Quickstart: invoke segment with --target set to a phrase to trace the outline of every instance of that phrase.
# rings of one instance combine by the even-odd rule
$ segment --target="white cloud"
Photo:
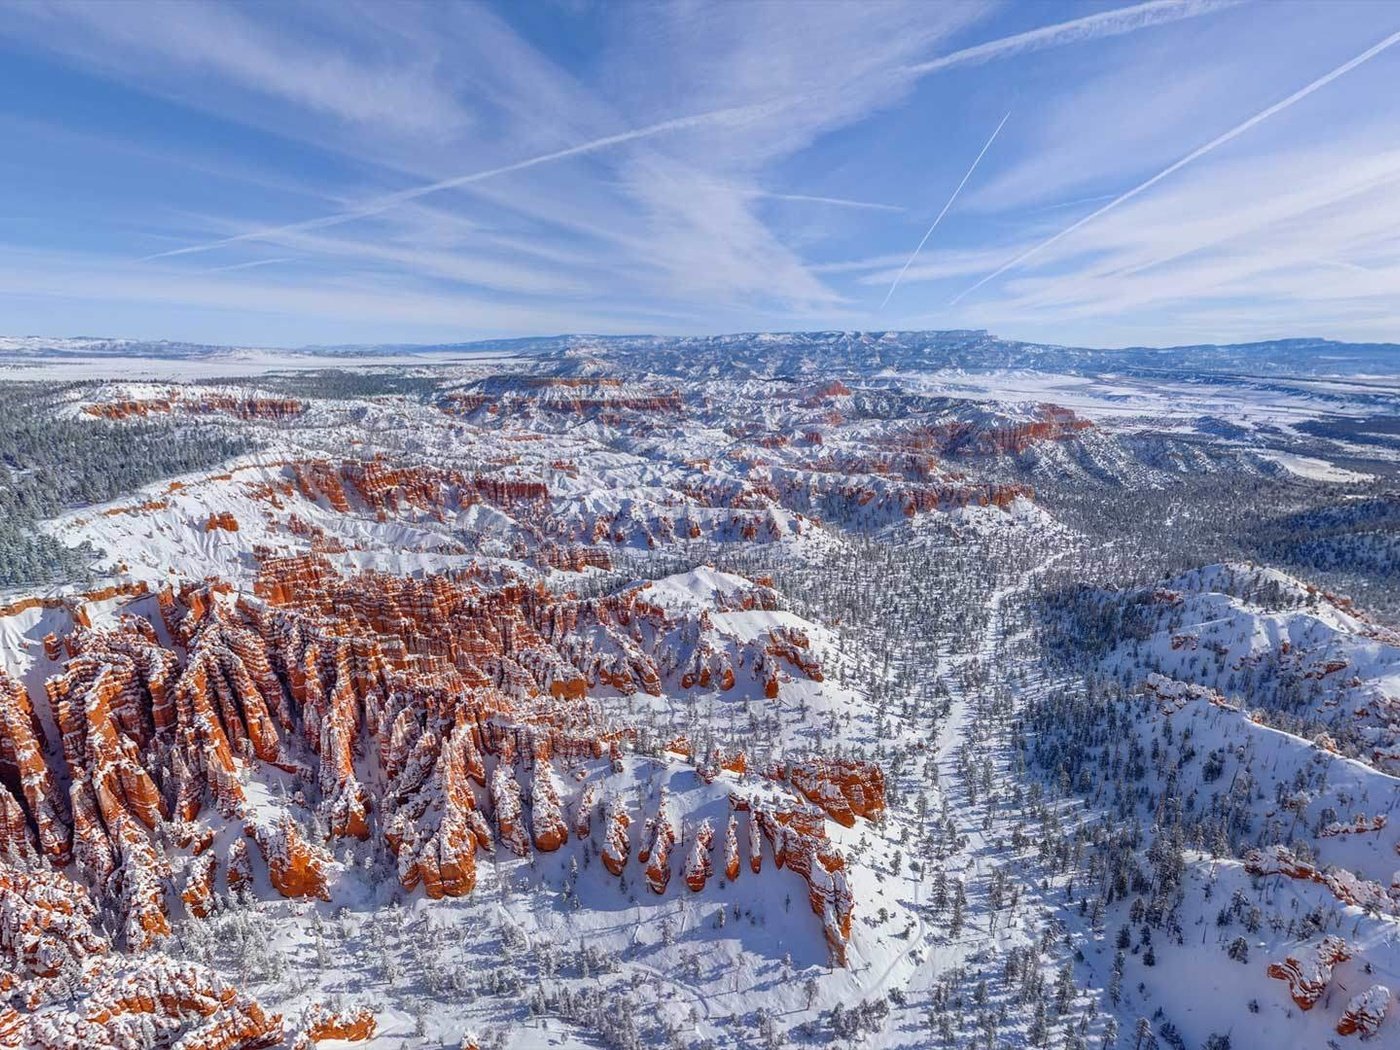
[[[954,304],[967,295],[1007,272],[1022,265],[1071,234],[1149,190],[1160,182],[1232,141],[1368,62],[1400,42],[1400,32],[1395,32],[1280,100],[1263,109],[1199,146],[1142,182],[1125,191],[1090,214],[1081,218],[1044,241],[1020,253],[954,298]]]
[[[318,32],[304,33],[287,24],[274,28],[259,24],[239,6],[190,0],[181,3],[137,4],[81,0],[60,4],[29,0],[5,4],[7,33],[35,33],[49,46],[139,82],[147,79],[171,87],[168,71],[179,70],[178,94],[195,99],[204,89],[203,78],[210,77],[344,121],[436,134],[468,124],[472,114],[421,65],[399,59],[363,61],[321,41],[326,25]],[[335,18],[337,29],[348,24]]]
[[[1043,327],[1042,335],[1163,325],[1225,327],[1221,305],[1359,330],[1367,318],[1393,317],[1397,255],[1380,230],[1398,217],[1388,199],[1397,110],[1360,71],[1314,94],[1284,121],[1281,108],[1239,121],[1298,82],[1297,69],[1325,70],[1374,40],[1375,7],[1332,5],[1282,17],[1258,8],[1200,0],[1154,0],[1018,32],[1045,9],[970,3],[684,4],[598,7],[586,16],[603,49],[583,61],[534,23],[529,37],[481,5],[340,3],[307,5],[8,5],[3,33],[93,73],[277,135],[278,148],[316,147],[242,170],[244,185],[204,199],[126,203],[94,177],[94,200],[142,234],[108,224],[110,242],[64,259],[97,299],[172,303],[365,320],[365,324],[462,325],[467,334],[592,328],[685,330],[840,323]],[[905,255],[1007,104],[1018,113],[918,259]],[[15,289],[50,298],[62,295],[58,259],[30,271],[10,253]],[[170,161],[190,183],[222,161],[206,141]],[[992,271],[1006,278],[951,310],[946,297]],[[907,265],[893,310],[878,315],[869,287],[888,288]],[[115,260],[150,252],[153,228],[171,247],[136,265]],[[144,155],[153,164],[168,144],[153,138]],[[1211,142],[1203,121],[1234,128]],[[309,204],[287,191],[303,188],[328,204]],[[244,164],[243,151],[228,147],[229,168]]]

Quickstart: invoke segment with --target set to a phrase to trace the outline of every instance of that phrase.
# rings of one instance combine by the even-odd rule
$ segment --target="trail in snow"
[[[960,670],[975,659],[991,664],[1004,637],[1004,608],[1009,599],[1028,590],[1034,577],[1067,555],[1067,550],[1049,557],[1022,573],[1016,580],[993,591],[988,600],[989,615],[976,646],[971,652],[960,654],[946,661],[952,668]],[[934,748],[939,769],[939,792],[943,793],[956,775],[954,760],[957,746],[965,740],[971,703],[960,683],[953,678],[954,699],[949,715],[939,728]],[[894,974],[913,952],[925,946],[927,925],[920,911],[916,908],[917,931],[910,937],[909,943],[894,956],[867,990],[871,994],[879,994],[885,990]],[[967,835],[971,841],[980,843],[984,834],[965,811],[955,809],[961,834]]]

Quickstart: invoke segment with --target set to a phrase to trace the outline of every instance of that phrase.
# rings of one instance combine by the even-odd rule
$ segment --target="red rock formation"
[[[305,1034],[313,1041],[336,1039],[353,1042],[365,1041],[373,1038],[379,1027],[372,1011],[364,1007],[334,1012],[318,1005],[309,1011],[305,1024]]]
[[[738,878],[740,871],[740,860],[737,827],[737,818],[732,811],[728,818],[724,843],[725,865],[725,878],[732,882]]]
[[[456,471],[422,465],[394,466],[381,458],[367,461],[347,463],[341,467],[341,477],[354,488],[366,505],[377,511],[400,512],[412,508],[423,510],[440,510],[460,507],[476,502],[476,494],[468,478]]]
[[[511,767],[504,762],[498,765],[491,778],[490,785],[491,801],[495,816],[498,837],[502,844],[518,856],[526,856],[529,850],[524,823],[520,789]]]
[[[589,838],[591,834],[593,813],[597,806],[599,789],[598,782],[593,782],[586,785],[580,793],[576,804],[573,825],[576,836],[581,840]]]
[[[576,545],[562,547],[552,542],[547,542],[540,547],[535,554],[535,563],[544,568],[550,568],[572,572],[582,572],[589,567],[607,570],[612,568],[612,559],[606,550],[594,547],[585,547]]]
[[[1356,814],[1351,823],[1347,824],[1336,822],[1327,825],[1320,829],[1319,833],[1320,837],[1333,837],[1352,834],[1365,834],[1378,832],[1384,829],[1389,821],[1387,815],[1382,813],[1370,818],[1365,817],[1364,814]]]
[[[671,876],[670,854],[679,837],[667,790],[663,787],[660,794],[656,814],[645,822],[642,834],[644,845],[637,858],[645,865],[644,877],[649,888],[658,895],[664,894]]]
[[[1375,882],[1363,879],[1349,871],[1335,867],[1320,869],[1296,858],[1293,852],[1280,844],[1263,850],[1252,850],[1244,856],[1244,868],[1249,874],[1258,876],[1278,875],[1315,882],[1325,886],[1343,903],[1389,915],[1400,915],[1400,884],[1386,888]]]
[[[608,800],[605,813],[604,830],[604,843],[600,854],[603,864],[613,876],[621,876],[630,854],[630,843],[627,829],[631,822],[626,810],[625,804],[620,795],[613,795]]]
[[[813,911],[822,920],[824,934],[835,963],[844,967],[846,960],[846,946],[850,937],[854,900],[846,880],[844,859],[827,838],[820,810],[813,807],[769,808],[757,800],[748,800],[734,808],[748,808],[751,820],[755,821],[772,847],[776,867],[785,867],[802,877],[808,886],[809,903]]]
[[[474,478],[474,486],[478,494],[489,502],[503,507],[512,508],[524,504],[541,504],[548,500],[549,494],[547,486],[540,482],[489,475]]]
[[[221,529],[226,531],[233,532],[239,531],[239,523],[231,512],[224,511],[215,513],[211,512],[205,526],[205,531],[209,532]]]
[[[338,471],[334,465],[323,459],[290,464],[297,489],[303,497],[313,502],[324,498],[332,509],[342,513],[350,512],[350,504]]]
[[[0,671],[0,805],[3,809],[5,831],[0,841],[0,848],[15,857],[27,854],[35,846],[45,855],[60,865],[68,863],[72,840],[67,825],[67,816],[43,756],[44,740],[42,729],[24,687]]]
[[[748,815],[748,839],[750,866],[752,873],[757,874],[761,873],[762,863],[762,837],[760,825],[754,814],[750,811]]]
[[[530,791],[532,836],[535,848],[542,852],[554,852],[568,840],[568,827],[564,819],[563,810],[553,778],[551,764],[546,760],[538,760],[533,763],[532,779]]]
[[[193,857],[186,871],[184,888],[181,893],[181,897],[189,914],[202,918],[207,917],[213,913],[215,881],[217,873],[217,859],[209,852]]]
[[[684,880],[693,893],[704,889],[706,883],[713,873],[713,863],[711,858],[713,849],[714,831],[713,822],[708,818],[704,818],[692,837],[691,849],[685,865]]]
[[[1345,1035],[1358,1034],[1364,1039],[1375,1034],[1383,1023],[1391,1000],[1391,993],[1385,985],[1376,984],[1350,998],[1336,1027],[1338,1034]]]
[[[464,721],[454,725],[443,740],[434,730],[423,727],[410,710],[400,712],[383,753],[384,769],[398,790],[386,800],[389,815],[385,836],[398,859],[400,883],[409,891],[421,884],[429,898],[465,896],[473,890],[476,877],[475,850],[492,846],[491,832],[478,808],[470,782],[485,777],[470,728]]]
[[[244,420],[284,421],[300,415],[304,410],[304,405],[295,399],[252,396],[240,397],[223,394],[206,394],[196,399],[184,399],[177,390],[170,398],[130,399],[84,405],[83,411],[90,415],[111,420],[146,417],[153,414],[168,414],[176,410],[192,414],[228,414]]]
[[[173,403],[168,399],[129,399],[109,402],[95,403],[83,406],[83,411],[88,415],[111,420],[122,420],[135,417],[144,418],[152,414],[167,414],[173,411]]]
[[[679,392],[656,391],[638,387],[628,388],[620,379],[589,377],[503,377],[472,388],[445,393],[437,402],[439,410],[452,415],[468,415],[484,407],[492,414],[513,416],[538,412],[599,416],[605,422],[617,422],[622,412],[673,413],[682,411],[683,403]]]
[[[817,758],[791,764],[787,775],[793,787],[810,801],[819,806],[834,820],[846,827],[854,827],[857,817],[873,820],[879,819],[885,811],[885,785],[882,770],[872,764],[854,760]]]
[[[1268,976],[1288,982],[1292,998],[1302,1010],[1310,1010],[1325,992],[1335,966],[1351,957],[1351,951],[1346,941],[1336,935],[1329,935],[1320,942],[1287,956],[1283,963],[1272,963],[1268,969]]]
[[[108,952],[108,943],[91,927],[98,911],[85,888],[59,873],[41,869],[24,872],[0,865],[0,971],[14,978],[50,978],[64,972],[80,972],[85,960]]]
[[[799,628],[778,626],[770,629],[765,649],[766,654],[785,661],[800,671],[811,680],[819,682],[824,681],[820,662],[811,651],[811,644],[806,632]]]
[[[488,404],[490,400],[489,396],[481,393],[459,392],[450,392],[442,396],[437,403],[437,407],[443,412],[450,415],[468,415]]]
[[[231,845],[227,860],[226,880],[229,893],[236,895],[250,891],[252,887],[252,868],[245,840],[240,838]]]
[[[142,760],[142,745],[154,739],[154,712],[164,708],[165,683],[174,670],[138,634],[108,643],[104,636],[92,635],[89,649],[70,661],[64,673],[45,683],[62,737],[63,756],[71,777],[70,798],[73,827],[73,858],[81,875],[104,899],[115,902],[127,919],[126,937],[129,947],[142,948],[169,932],[163,885],[170,875],[168,863],[150,839],[150,831],[170,816],[166,804]]]
[[[255,999],[241,992],[205,967],[154,955],[116,965],[90,967],[84,977],[84,996],[74,1009],[37,1011],[29,1022],[28,1038],[39,1050],[129,1050],[134,1047],[177,1047],[193,1050],[258,1050],[281,1045],[284,1035],[281,1015],[267,1014]]]
[[[80,630],[70,637],[71,660],[46,686],[60,731],[72,814],[54,797],[35,723],[22,690],[5,689],[0,715],[0,848],[26,864],[43,848],[58,857],[71,832],[74,875],[125,920],[124,945],[140,949],[166,933],[169,906],[208,915],[220,866],[231,892],[326,896],[334,861],[298,829],[314,809],[329,836],[368,837],[373,822],[395,855],[402,886],[434,897],[470,894],[476,881],[475,852],[499,841],[518,854],[563,848],[570,830],[590,837],[601,783],[576,764],[610,757],[616,764],[635,730],[600,720],[586,694],[594,685],[659,694],[688,668],[715,669],[699,642],[713,632],[703,614],[677,620],[648,602],[645,587],[584,601],[524,583],[508,573],[479,571],[415,579],[368,572],[344,577],[315,555],[277,558],[265,553],[255,596],[232,601],[220,583],[165,588],[156,598],[175,650],[161,648],[151,624],[133,617],[118,631]],[[665,796],[640,839],[649,887],[664,893],[679,832]],[[250,809],[241,782],[261,766],[296,781],[284,812]],[[620,875],[628,859],[630,821],[620,798],[607,805],[599,835],[605,867]],[[823,788],[815,774],[805,788],[867,818],[877,812],[866,783],[835,777]],[[254,880],[246,839],[237,839],[222,857],[211,851],[219,821],[238,821],[255,840],[269,876]],[[783,635],[792,655],[766,653],[770,638],[739,650],[738,664],[802,660],[805,639]],[[777,597],[759,586],[717,600],[728,609],[770,608]],[[585,786],[567,820],[553,769],[569,769]],[[711,752],[703,769],[743,772],[744,756]],[[725,877],[738,873],[737,822],[727,829]],[[829,868],[810,878],[829,902],[841,900]],[[762,867],[757,818],[750,820],[750,866]],[[165,847],[171,843],[194,854],[171,871]],[[330,488],[329,474],[311,469],[303,483]],[[50,799],[49,846],[40,834],[44,799]],[[476,800],[478,786],[490,797],[491,827]],[[689,883],[712,870],[690,856]],[[366,768],[376,771],[369,788],[358,779]],[[701,853],[713,853],[713,828]]]
[[[246,826],[245,833],[255,841],[264,859],[273,888],[283,896],[291,898],[307,897],[330,900],[326,882],[326,869],[332,860],[323,850],[307,843],[298,827],[288,814],[284,813],[272,823],[252,823]]]

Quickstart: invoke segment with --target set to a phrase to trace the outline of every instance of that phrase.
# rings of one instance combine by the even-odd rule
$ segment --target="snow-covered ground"
[[[135,362],[78,342],[7,368],[28,378],[107,378],[63,393],[65,418],[109,427],[100,407],[167,400],[177,380],[181,399],[207,394],[297,400],[288,414],[197,417],[255,441],[258,451],[44,521],[49,536],[96,549],[90,580],[4,595],[0,637],[4,671],[27,688],[59,769],[61,740],[43,682],[69,662],[64,638],[147,620],[157,644],[186,659],[156,596],[211,585],[212,605],[237,622],[263,568],[281,555],[314,555],[338,573],[469,579],[488,591],[508,580],[543,596],[604,596],[626,611],[567,627],[550,645],[654,658],[655,690],[590,680],[586,700],[604,728],[636,731],[616,757],[556,758],[552,774],[564,815],[613,800],[630,819],[632,855],[620,878],[605,870],[602,814],[553,852],[481,845],[471,894],[436,900],[404,887],[383,841],[329,838],[297,764],[314,760],[302,742],[284,764],[234,754],[249,827],[289,820],[328,851],[328,900],[281,900],[259,861],[248,900],[222,894],[213,916],[196,918],[176,902],[166,951],[207,964],[296,1025],[311,1007],[368,1006],[379,1023],[372,1047],[485,1047],[1086,1046],[1147,1047],[1139,1017],[1160,1046],[1326,1046],[1355,992],[1398,980],[1400,638],[1358,606],[1272,567],[1214,563],[1130,592],[1100,589],[1076,661],[1050,649],[1039,588],[1067,565],[1089,566],[1119,540],[1077,531],[1050,510],[1056,485],[1118,502],[1202,477],[1326,494],[1379,491],[1389,452],[1316,432],[1315,423],[1368,421],[1396,395],[1392,381],[1143,378],[1141,374],[882,367],[829,382],[815,365],[789,376],[607,375],[607,344],[547,355],[494,351],[354,357],[356,376],[429,377],[423,393],[334,391],[287,374],[328,367],[327,357],[251,351],[158,356]],[[812,756],[868,762],[882,770],[889,805],[877,819],[823,820],[855,906],[845,966],[838,966],[803,877],[778,859],[735,798],[802,806],[785,765]],[[1329,934],[1350,944],[1315,1009],[1303,1011],[1267,967],[1307,951]],[[635,856],[664,792],[678,835],[667,892],[653,893]],[[721,840],[734,816],[741,874],[715,873],[693,892],[682,874],[707,819]],[[390,779],[367,728],[353,744],[353,773],[380,794]],[[682,679],[697,652],[734,671],[733,681]],[[194,862],[195,846],[163,841],[176,887]],[[219,857],[247,836],[206,809]],[[713,766],[711,750],[747,756],[744,769]],[[1303,875],[1275,874],[1281,845]],[[480,811],[495,815],[488,791],[467,787]],[[1376,470],[1341,465],[1369,447]],[[511,696],[531,718],[540,696]],[[0,344],[17,362],[34,347]]]

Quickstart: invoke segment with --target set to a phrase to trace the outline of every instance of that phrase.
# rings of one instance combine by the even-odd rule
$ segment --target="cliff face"
[[[1377,984],[1351,997],[1335,1030],[1342,1035],[1356,1034],[1363,1038],[1371,1037],[1378,1031],[1385,1019],[1392,997],[1390,990],[1384,985]]]
[[[470,416],[479,413],[497,418],[567,415],[594,418],[606,423],[617,423],[624,414],[649,415],[675,415],[684,411],[684,400],[678,391],[657,389],[612,378],[533,377],[499,377],[468,389],[447,393],[436,402],[443,412],[453,415]]]
[[[520,856],[565,849],[573,839],[596,838],[605,868],[618,876],[633,862],[652,893],[666,894],[678,862],[687,888],[702,893],[714,874],[717,828],[712,818],[689,818],[690,802],[660,791],[636,833],[621,791],[608,784],[638,734],[629,726],[601,717],[589,695],[600,689],[654,695],[669,689],[734,688],[740,676],[757,697],[781,669],[820,681],[822,670],[805,633],[791,626],[758,632],[748,641],[717,633],[706,608],[669,614],[640,586],[591,600],[561,595],[508,576],[398,577],[370,571],[346,577],[317,555],[265,559],[253,595],[238,596],[219,582],[168,587],[155,596],[161,627],[129,614],[112,630],[82,626],[45,649],[63,664],[44,689],[60,739],[47,742],[30,698],[19,684],[0,676],[0,941],[10,974],[32,991],[67,972],[97,983],[80,1016],[38,1006],[16,1020],[38,1045],[121,1045],[134,1024],[201,1025],[209,1047],[260,1046],[283,1030],[252,1000],[198,968],[176,967],[155,954],[181,915],[212,915],[223,892],[330,900],[336,878],[335,839],[380,837],[396,859],[401,886],[432,898],[465,896],[475,888],[477,852],[499,848]],[[760,779],[763,802],[736,800],[723,837],[724,878],[737,878],[746,842],[751,872],[761,872],[764,840],[776,863],[803,879],[835,959],[843,960],[853,904],[823,822],[878,818],[883,808],[883,777],[861,762],[812,760]],[[745,778],[746,758],[713,751],[689,777],[690,790],[725,791],[716,780]],[[738,612],[776,607],[772,590],[759,585],[716,597],[715,606]],[[246,786],[259,769],[282,780],[287,792],[276,801]],[[329,499],[340,473],[305,478]],[[112,943],[94,931],[98,914],[114,917]],[[43,867],[71,863],[71,879]],[[388,491],[423,492],[398,479]]]
[[[176,961],[160,954],[91,967],[84,974],[86,994],[79,1009],[58,1009],[36,1013],[28,1023],[26,1034],[30,1043],[45,1050],[72,1050],[75,1046],[100,1050],[124,1050],[137,1046],[186,1046],[209,1050],[256,1050],[282,1045],[285,1036],[281,1015],[266,1013],[257,1000],[242,992],[205,967]]]
[[[305,405],[297,399],[213,394],[206,394],[196,398],[182,398],[176,390],[170,398],[129,399],[89,404],[82,408],[85,413],[97,417],[112,420],[120,420],[181,412],[191,414],[226,414],[245,420],[284,421],[299,417],[305,410]]]
[[[250,1050],[281,1045],[284,1035],[281,1017],[266,1012],[259,1003],[201,965],[177,962],[155,951],[130,957],[115,952],[94,926],[99,910],[84,887],[53,871],[22,872],[0,866],[0,980],[16,1005],[0,1007],[0,1045],[66,1050],[78,1047],[117,1050],[140,1046],[187,1046],[210,1050]]]
[[[870,763],[841,759],[814,759],[792,765],[788,774],[791,785],[808,800],[818,806],[833,820],[847,827],[855,826],[857,817],[869,820],[878,820],[885,811],[885,783],[882,771]]]
[[[1351,958],[1352,949],[1342,937],[1329,935],[1316,944],[1288,956],[1282,962],[1271,964],[1268,969],[1268,976],[1286,981],[1293,999],[1302,1010],[1310,1010],[1321,998],[1331,980],[1333,971],[1337,964]]]

